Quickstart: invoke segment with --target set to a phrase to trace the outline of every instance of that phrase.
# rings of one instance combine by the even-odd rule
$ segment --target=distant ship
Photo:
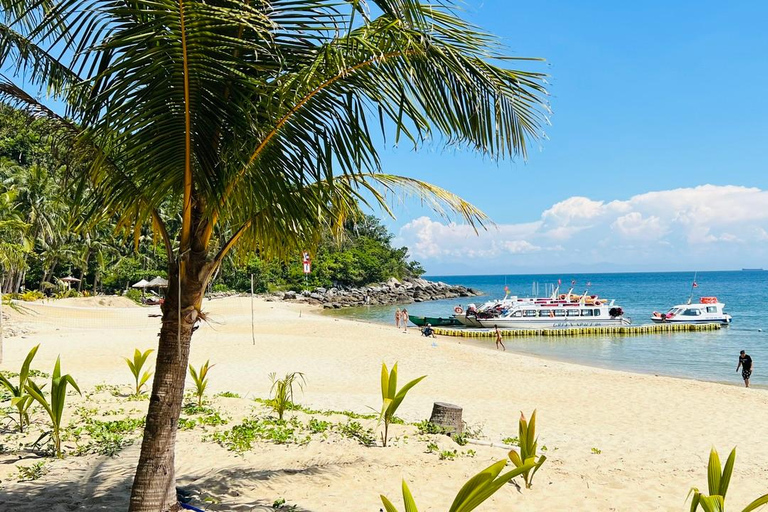
[[[745,271],[764,271],[764,269],[762,268],[743,268],[740,270]]]

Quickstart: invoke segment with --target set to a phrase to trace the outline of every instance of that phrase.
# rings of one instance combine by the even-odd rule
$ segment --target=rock
[[[319,287],[315,289],[315,292],[318,294],[325,294],[327,290],[323,287]]]
[[[296,298],[296,292],[292,291],[288,291],[284,293],[282,298],[286,300],[292,300]]]

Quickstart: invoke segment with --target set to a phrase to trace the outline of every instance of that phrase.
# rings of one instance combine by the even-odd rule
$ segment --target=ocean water
[[[739,351],[743,349],[753,358],[754,366],[751,385],[768,388],[768,317],[763,311],[763,297],[768,291],[768,271],[720,271],[716,272],[699,272],[696,276],[697,287],[693,289],[693,301],[697,303],[700,296],[715,296],[726,305],[725,310],[733,316],[732,326],[717,331],[634,336],[566,337],[538,337],[510,338],[505,340],[506,350],[600,367],[742,385],[741,374],[736,372]],[[506,285],[512,295],[531,296],[534,283],[538,283],[541,296],[547,286],[562,280],[561,292],[566,292],[571,282],[575,280],[574,293],[581,293],[587,288],[591,294],[614,299],[636,325],[649,324],[652,311],[666,312],[673,305],[685,303],[692,291],[693,272],[662,272],[658,273],[631,273],[547,275],[424,276],[428,279],[475,288],[485,293],[485,297],[463,298],[410,304],[406,306],[410,315],[429,316],[450,316],[456,304],[465,307],[470,301],[480,305],[487,300],[503,297]],[[349,317],[360,320],[394,324],[394,311],[399,306],[391,305],[328,310],[326,314]]]

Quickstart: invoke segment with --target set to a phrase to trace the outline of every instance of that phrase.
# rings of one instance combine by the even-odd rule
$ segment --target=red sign
[[[700,303],[703,304],[715,304],[718,302],[716,297],[701,297],[700,299]]]
[[[311,261],[309,253],[305,251],[306,252],[303,252],[302,258],[303,270],[304,274],[309,274],[311,271]]]

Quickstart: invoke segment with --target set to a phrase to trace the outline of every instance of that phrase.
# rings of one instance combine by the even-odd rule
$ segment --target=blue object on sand
[[[197,512],[206,512],[202,509],[200,509],[186,503],[180,502],[181,508],[184,509],[191,510]]]

